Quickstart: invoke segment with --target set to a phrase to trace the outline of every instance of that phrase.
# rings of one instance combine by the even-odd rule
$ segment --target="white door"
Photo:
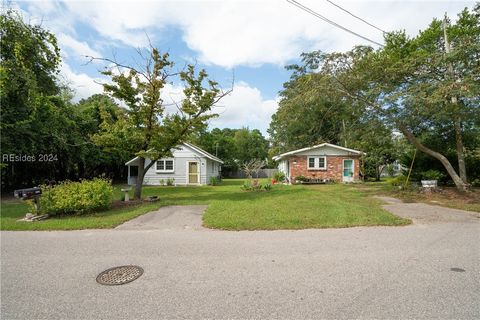
[[[344,159],[343,162],[343,182],[353,182],[354,172],[354,163],[352,159]]]

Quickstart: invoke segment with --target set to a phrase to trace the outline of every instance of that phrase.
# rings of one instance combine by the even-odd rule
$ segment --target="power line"
[[[318,18],[334,26],[354,35],[365,40],[375,44],[379,46],[383,47],[383,45],[377,42],[359,34],[347,28],[342,26],[335,22],[327,18],[307,7],[294,0],[288,0],[286,1],[290,3]]]
[[[374,28],[380,31],[385,34],[389,33],[380,28],[372,24],[356,15],[340,6],[336,4],[333,1],[327,0],[326,1],[340,9],[345,12],[356,18]]]

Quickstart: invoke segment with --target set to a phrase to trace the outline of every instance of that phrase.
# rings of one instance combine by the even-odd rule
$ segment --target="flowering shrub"
[[[40,202],[40,213],[52,215],[67,214],[82,214],[101,209],[109,208],[113,200],[113,187],[110,181],[105,179],[94,179],[92,180],[83,180],[79,182],[66,181],[54,186],[49,186],[45,185],[41,186],[42,191],[42,195],[39,200]]]

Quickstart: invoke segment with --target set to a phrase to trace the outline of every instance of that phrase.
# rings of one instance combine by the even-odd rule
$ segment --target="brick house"
[[[278,164],[278,169],[285,174],[288,183],[295,183],[295,178],[301,176],[319,181],[353,182],[360,180],[360,158],[365,153],[355,150],[327,143],[314,146],[296,150],[281,154],[273,158]]]

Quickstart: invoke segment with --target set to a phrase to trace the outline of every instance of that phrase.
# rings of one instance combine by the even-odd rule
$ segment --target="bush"
[[[480,187],[480,179],[474,179],[471,181],[471,185],[474,187]]]
[[[284,182],[285,178],[285,174],[283,172],[279,171],[278,171],[273,175],[273,179],[278,182],[280,183]]]
[[[214,176],[212,176],[211,178],[210,176],[209,183],[210,185],[215,186],[219,185],[220,181],[218,177]]]
[[[387,166],[386,164],[385,171],[389,177],[394,177],[395,173],[395,165],[393,164],[388,164]]]
[[[421,173],[421,176],[423,180],[438,180],[442,179],[445,175],[441,172],[437,170],[430,169]]]
[[[169,186],[173,186],[175,181],[175,179],[173,178],[168,178],[166,181],[166,185]]]
[[[261,190],[269,191],[272,189],[272,185],[271,183],[267,181],[266,183],[262,185],[257,178],[252,180],[246,180],[242,186],[241,189],[245,191],[263,191]]]
[[[298,182],[304,182],[308,181],[308,178],[307,178],[303,176],[297,176],[296,178],[295,176],[295,181]]]
[[[39,200],[40,202],[40,213],[52,215],[67,214],[82,214],[101,209],[106,209],[110,207],[113,200],[113,187],[110,181],[105,179],[94,179],[92,180],[83,180],[79,182],[66,181],[54,186],[49,186],[45,185],[41,186],[42,191],[42,195]],[[30,205],[33,207],[33,203]]]
[[[405,184],[407,176],[401,175],[387,180],[387,183],[392,186],[398,186],[403,187]]]

